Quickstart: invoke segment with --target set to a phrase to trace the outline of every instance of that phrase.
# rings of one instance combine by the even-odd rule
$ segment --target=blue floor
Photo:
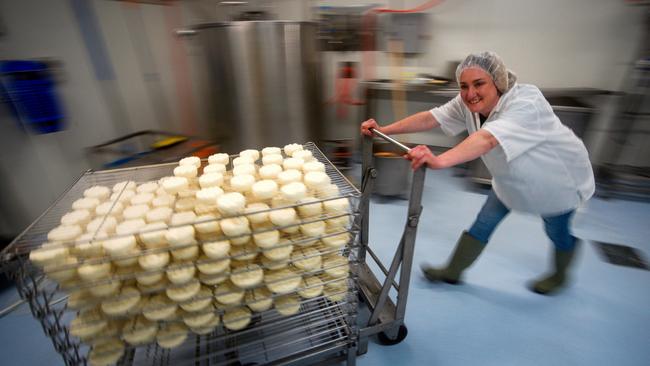
[[[650,271],[612,265],[602,260],[591,240],[627,245],[639,249],[647,259],[650,255],[650,203],[593,199],[577,212],[574,222],[574,234],[584,240],[575,264],[572,284],[556,296],[541,296],[528,291],[525,284],[549,269],[552,247],[546,238],[539,218],[515,213],[508,216],[495,233],[488,247],[473,267],[466,273],[464,286],[431,285],[420,274],[419,263],[441,264],[445,262],[460,232],[469,226],[485,199],[485,194],[467,189],[467,181],[451,176],[451,171],[439,172],[428,171],[423,201],[424,210],[419,227],[406,316],[409,337],[396,346],[383,346],[371,340],[368,352],[356,360],[359,365],[585,365],[650,365]],[[38,323],[24,306],[0,320],[0,352],[6,365],[58,365],[62,363]],[[370,243],[385,263],[391,260],[405,221],[407,201],[373,199],[371,204]],[[16,294],[9,289],[0,295],[0,304],[5,305]]]
[[[650,254],[650,204],[637,202],[592,200],[576,214],[573,227],[575,235],[585,240],[580,250],[574,270],[574,283],[556,296],[541,296],[527,290],[526,284],[549,268],[552,246],[544,234],[541,219],[528,215],[513,213],[508,216],[494,234],[489,245],[477,262],[467,272],[463,286],[435,285],[424,280],[418,268],[420,263],[443,264],[447,259],[460,232],[470,225],[485,199],[485,195],[467,189],[467,181],[450,176],[449,172],[429,172],[425,181],[424,210],[419,227],[406,318],[409,335],[402,343],[389,347],[371,343],[367,354],[358,359],[359,365],[615,365],[650,365],[650,271],[612,265],[602,260],[590,240],[628,245],[641,250],[647,259]],[[373,201],[371,206],[370,243],[385,261],[389,263],[405,220],[406,201]]]

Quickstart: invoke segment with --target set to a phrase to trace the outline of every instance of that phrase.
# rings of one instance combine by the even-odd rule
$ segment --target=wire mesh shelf
[[[216,234],[209,237],[197,237],[194,242],[174,247],[148,247],[138,243],[138,251],[117,255],[76,256],[71,260],[45,265],[32,263],[30,256],[48,241],[48,232],[60,225],[61,218],[87,189],[96,186],[112,186],[125,180],[141,184],[172,175],[177,164],[163,164],[84,173],[63,195],[1,253],[0,262],[5,272],[15,279],[20,296],[27,301],[34,317],[38,319],[67,365],[114,363],[122,364],[226,365],[234,362],[264,364],[300,360],[314,356],[350,355],[359,334],[355,324],[357,308],[356,278],[359,243],[359,192],[327,159],[314,143],[307,143],[302,146],[312,153],[315,160],[323,163],[331,184],[336,185],[338,193],[328,196],[321,196],[307,203],[287,203],[245,214],[250,215],[343,199],[349,201],[349,209],[342,211],[324,211],[317,215],[302,217],[283,226],[260,226],[239,235]],[[157,332],[177,326],[191,330],[181,343],[165,349],[155,338],[136,346],[123,341],[119,359],[110,360],[112,349],[99,346],[117,338],[127,322],[141,316],[143,309],[161,310],[170,304],[152,304],[155,297],[168,296],[170,290],[189,285],[190,281],[175,284],[163,278],[171,278],[169,265],[151,269],[137,265],[141,258],[195,247],[204,248],[206,244],[233,240],[246,241],[245,245],[232,245],[227,254],[218,258],[194,255],[187,260],[175,262],[174,270],[189,271],[200,289],[188,298],[177,301],[175,315],[156,321]],[[259,312],[251,312],[247,326],[239,330],[230,330],[224,324],[227,313],[250,303],[242,300],[226,305],[218,302],[215,298],[269,288],[274,283],[270,279],[242,289],[232,285],[224,291],[219,290],[224,283],[232,284],[233,275],[244,275],[261,270],[268,279],[281,268],[289,269],[290,275],[277,279],[277,283],[295,278],[301,282],[288,291],[268,293],[275,306]],[[193,309],[192,315],[215,319],[212,327],[194,328],[183,324],[188,313],[182,305],[208,300],[210,305],[200,310]],[[83,331],[71,331],[72,323],[101,310],[105,313],[102,317],[85,319],[84,327],[102,326],[103,331],[88,337]],[[252,245],[254,236],[271,231],[281,232],[279,242],[269,248]],[[80,280],[79,269],[107,265],[110,275]],[[299,300],[299,310],[291,315],[282,315],[276,301],[291,297]],[[84,242],[88,244],[130,236],[134,234],[103,234],[97,228]],[[113,314],[105,319],[107,302],[136,304],[123,314]],[[73,253],[80,243],[78,239],[65,242],[49,243],[47,248]],[[228,269],[209,276],[201,271],[201,266],[218,264],[228,260]],[[324,221],[326,229],[315,235],[306,235],[300,227]],[[295,254],[280,261],[267,260],[268,251],[284,249]],[[195,221],[190,224],[205,224],[243,215],[237,214]],[[140,279],[161,277],[163,281],[148,285]],[[320,263],[314,269],[300,264],[312,260]],[[189,225],[187,224],[168,225],[166,230]],[[103,221],[112,214],[111,206]],[[127,286],[139,291],[127,292]],[[136,265],[126,264],[136,258]],[[230,324],[241,319],[229,319]]]

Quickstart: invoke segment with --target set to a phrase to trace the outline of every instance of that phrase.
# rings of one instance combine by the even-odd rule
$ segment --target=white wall
[[[114,136],[115,130],[105,103],[99,90],[89,61],[67,1],[53,1],[49,2],[26,0],[22,1],[4,1],[0,3],[0,12],[7,33],[0,39],[0,53],[4,59],[50,58],[61,62],[63,68],[60,72],[63,80],[59,85],[59,91],[66,117],[66,129],[60,132],[44,135],[35,135],[22,130],[4,105],[0,105],[0,168],[2,172],[3,198],[0,210],[4,223],[0,222],[0,232],[13,233],[23,229],[28,223],[42,213],[66,187],[88,167],[83,155],[83,147],[93,145]],[[36,11],[39,7],[46,11]]]
[[[439,55],[428,59],[436,60],[433,66],[438,69],[442,68],[441,60],[460,59],[467,53],[474,50],[493,50],[500,54],[510,68],[518,73],[521,80],[545,87],[590,87],[606,89],[619,89],[627,65],[632,59],[642,32],[641,21],[644,8],[627,6],[624,1],[598,0],[582,0],[564,1],[558,0],[538,1],[495,0],[490,1],[469,0],[465,1],[448,1],[432,11],[433,25],[430,51]]]
[[[96,0],[91,1],[116,76],[115,80],[103,81],[97,80],[69,0],[1,0],[0,15],[5,33],[0,39],[0,54],[3,59],[27,59],[48,58],[61,63],[60,75],[62,80],[57,86],[66,117],[66,129],[57,133],[38,135],[22,130],[4,105],[0,105],[0,165],[2,194],[3,198],[0,202],[0,234],[16,234],[42,213],[74,180],[90,167],[85,154],[84,148],[139,130],[160,129],[184,133],[197,132],[180,122],[176,84],[171,68],[169,44],[173,34],[165,21],[164,13],[170,7],[153,5],[134,5],[116,1]],[[147,32],[153,63],[144,69],[139,63],[127,22],[129,18],[127,12],[141,12],[142,24],[137,24]],[[121,106],[112,103],[102,91],[108,86],[116,88],[120,103],[125,113],[125,120],[115,120],[114,110]],[[206,12],[182,9],[185,16],[192,24]],[[152,81],[162,92],[158,96],[150,94],[146,84]],[[156,109],[162,103],[166,113],[161,115]],[[181,50],[186,57],[201,57]],[[190,77],[195,79],[203,76],[190,73]],[[194,104],[193,109],[201,110]]]
[[[508,66],[518,74],[520,80],[543,87],[588,87],[615,90],[619,90],[628,65],[634,56],[643,32],[642,21],[645,8],[627,5],[625,1],[599,0],[549,0],[545,1],[527,0],[448,0],[426,11],[430,15],[431,25],[425,46],[426,52],[416,58],[409,58],[405,62],[412,70],[442,74],[448,70],[448,62],[462,60],[468,53],[485,50],[492,50],[500,54]],[[354,5],[374,3],[401,9],[414,7],[425,2],[424,0],[382,1],[358,0],[352,3],[342,0],[310,2],[314,5]],[[390,73],[388,59],[380,52],[376,62],[379,77],[388,77]],[[274,0],[279,8],[287,7],[287,2],[303,3],[299,0]],[[303,14],[305,20],[311,15]]]

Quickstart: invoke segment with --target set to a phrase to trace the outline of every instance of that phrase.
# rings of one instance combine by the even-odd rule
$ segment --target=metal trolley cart
[[[373,165],[373,138],[365,135],[362,146],[362,193],[359,211],[360,242],[358,275],[358,287],[360,299],[364,302],[370,311],[370,315],[365,319],[360,319],[358,354],[364,354],[367,350],[369,337],[376,334],[381,344],[392,345],[399,343],[406,338],[408,332],[404,322],[417,228],[422,208],[421,204],[425,175],[425,166],[413,172],[405,228],[389,267],[385,266],[369,245],[369,231],[370,197],[377,173]],[[386,135],[376,130],[370,129],[374,134],[394,145],[406,153],[410,148]],[[368,265],[367,254],[371,257],[377,266],[385,276],[383,282],[379,281]],[[396,303],[388,296],[392,287],[396,292]],[[399,280],[395,280],[399,269]]]
[[[148,182],[172,175],[175,163],[85,173],[44,213],[1,253],[2,269],[15,281],[18,291],[67,365],[101,363],[115,353],[115,340],[128,331],[128,324],[154,323],[158,335],[139,344],[120,341],[119,365],[169,364],[224,365],[314,363],[344,361],[354,365],[356,356],[365,352],[369,336],[377,333],[385,343],[397,343],[407,336],[403,321],[417,217],[410,220],[390,270],[386,270],[367,246],[369,191],[372,187],[372,171],[368,158],[364,163],[363,195],[331,164],[312,142],[303,147],[312,152],[315,159],[323,163],[330,182],[338,187],[337,194],[319,197],[312,201],[271,208],[254,213],[266,213],[289,208],[300,210],[301,206],[318,204],[326,208],[326,202],[348,199],[350,209],[343,211],[322,210],[318,216],[302,217],[292,223],[279,227],[260,226],[243,235],[199,238],[198,242],[173,248],[171,252],[205,244],[209,240],[236,240],[274,230],[284,230],[279,243],[270,250],[253,246],[228,252],[227,256],[216,260],[205,257],[182,262],[177,269],[193,267],[225,260],[243,265],[230,267],[230,275],[252,271],[250,264],[254,263],[268,271],[278,266],[278,262],[251,260],[251,256],[263,257],[265,251],[291,246],[317,249],[313,254],[290,258],[287,263],[293,275],[271,281],[281,282],[299,276],[304,280],[289,292],[269,292],[265,298],[245,297],[243,304],[272,299],[275,306],[238,317],[232,315],[239,306],[237,300],[228,305],[215,300],[219,286],[214,278],[229,275],[223,273],[201,279],[201,291],[182,301],[172,315],[146,322],[141,315],[144,310],[165,310],[174,305],[152,301],[172,289],[184,286],[163,282],[148,286],[138,281],[142,277],[164,276],[165,269],[147,269],[126,264],[131,259],[169,251],[169,247],[159,248],[139,245],[139,252],[125,255],[78,256],[71,259],[35,264],[33,255],[47,239],[48,232],[59,225],[62,216],[85,190],[96,185],[109,186],[125,181]],[[138,288],[140,300],[123,313],[106,317],[100,310],[106,302],[123,305],[136,295],[125,292],[124,287]],[[112,262],[110,275],[91,280],[78,280],[81,266],[99,266]],[[382,287],[364,262],[367,253],[374,257],[388,277]],[[48,245],[46,249],[76,254],[80,240],[61,242]],[[373,311],[368,322],[357,320],[358,299],[362,299]],[[300,230],[301,226],[324,221],[327,231],[309,235]],[[323,260],[320,267],[308,269],[295,263],[316,257],[340,259],[331,261]],[[287,298],[299,299],[299,311],[282,312],[279,302]],[[209,322],[200,326],[183,326],[190,309],[194,320],[204,315]],[[387,295],[391,284],[400,291],[396,307]],[[399,285],[395,284],[394,277],[400,261],[403,265]],[[84,244],[91,247],[101,236],[97,231]],[[268,280],[246,291],[250,292],[270,285]],[[238,321],[248,322],[248,326],[234,330]],[[217,295],[235,295],[235,287]],[[344,245],[337,244],[333,238],[346,237]],[[116,234],[100,238],[104,241],[121,237]],[[208,306],[198,309],[195,304],[207,300]],[[217,222],[212,220],[194,221],[195,225]],[[170,340],[181,333],[188,335],[175,342]],[[188,332],[171,333],[180,327]],[[117,282],[117,291],[109,290]],[[123,267],[114,266],[121,260]]]

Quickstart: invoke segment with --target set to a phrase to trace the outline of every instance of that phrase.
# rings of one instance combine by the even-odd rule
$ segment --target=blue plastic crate
[[[13,107],[14,112],[21,123],[29,130],[42,134],[60,131],[64,126],[64,114],[58,99],[54,82],[48,65],[40,61],[31,61],[14,60],[0,62],[0,81],[5,97]]]

